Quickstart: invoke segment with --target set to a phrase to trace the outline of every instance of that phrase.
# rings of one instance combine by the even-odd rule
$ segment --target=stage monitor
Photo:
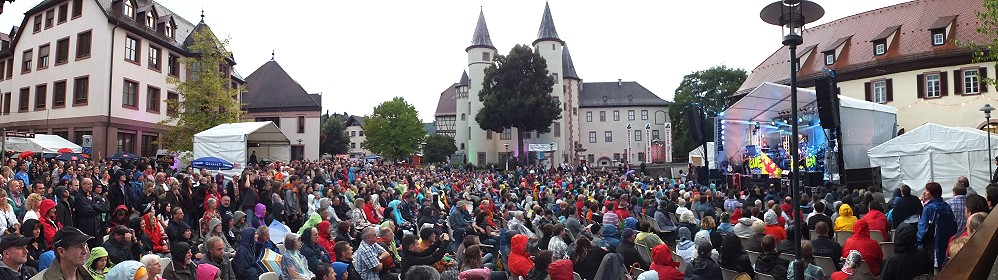
[[[831,129],[839,126],[839,110],[838,89],[834,78],[826,77],[815,79],[815,91],[818,110],[818,114],[821,126],[827,129]]]

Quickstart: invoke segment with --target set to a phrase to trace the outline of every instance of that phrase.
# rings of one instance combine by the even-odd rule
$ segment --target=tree
[[[535,131],[542,133],[548,133],[553,122],[561,117],[561,105],[551,94],[554,82],[547,72],[545,59],[527,45],[516,45],[507,56],[500,55],[495,58],[492,65],[485,70],[483,84],[483,88],[479,93],[479,98],[483,103],[483,108],[476,114],[475,119],[479,124],[480,128],[500,133],[506,129],[517,128],[516,138],[518,154],[523,155],[523,133]],[[520,157],[521,161],[527,157]]]
[[[403,97],[395,97],[391,101],[387,101],[374,108],[373,114],[365,119],[365,127],[366,139],[364,143],[367,149],[389,160],[398,161],[407,159],[414,153],[418,151],[419,145],[424,138],[426,132],[414,106],[405,101]]]
[[[981,40],[984,44],[982,45],[975,42],[959,42],[963,45],[968,46],[974,50],[973,59],[973,63],[990,62],[995,62],[995,67],[998,67],[998,39],[993,39],[998,37],[998,0],[984,0],[983,3],[984,10],[975,12],[980,25],[976,28],[976,32],[983,38],[992,38],[987,40]],[[998,80],[991,78],[987,78],[983,81],[993,86],[998,86]]]
[[[335,155],[340,154],[346,154],[349,150],[349,137],[345,131],[345,127],[344,125],[345,119],[349,117],[346,113],[342,114],[333,114],[331,115],[327,112],[320,116],[320,154],[328,154]]]
[[[713,116],[729,107],[733,101],[727,98],[737,90],[747,77],[746,71],[742,69],[734,69],[721,65],[706,70],[696,71],[685,76],[675,92],[674,101],[669,110],[674,140],[673,144],[674,158],[685,160],[686,155],[692,150],[701,145],[693,140],[692,133],[689,129],[689,118],[686,111],[692,103],[700,103],[708,116]],[[705,117],[704,122],[704,135],[706,139],[713,139],[712,119]]]
[[[182,58],[182,63],[190,68],[192,74],[184,80],[172,77],[167,78],[168,83],[174,86],[180,95],[181,100],[166,99],[168,112],[179,112],[158,123],[169,127],[161,141],[163,148],[172,151],[191,151],[193,147],[192,139],[195,134],[221,124],[239,122],[242,111],[238,102],[238,94],[246,90],[242,87],[231,88],[228,72],[221,67],[231,68],[231,53],[224,48],[229,44],[228,39],[219,41],[206,26],[203,30],[194,33],[194,40],[189,49],[195,56],[188,58]]]
[[[426,144],[424,148],[424,161],[428,163],[445,162],[447,161],[449,157],[457,151],[454,138],[448,136],[437,134],[432,134],[427,137],[425,141]]]

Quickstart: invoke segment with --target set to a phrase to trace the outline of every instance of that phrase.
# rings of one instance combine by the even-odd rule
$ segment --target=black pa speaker
[[[839,124],[839,108],[838,89],[834,78],[824,77],[815,80],[815,87],[819,119],[822,127],[827,129],[836,128]]]
[[[803,176],[804,181],[804,185],[808,187],[817,187],[823,185],[823,174],[822,172],[812,171],[808,171],[810,172],[806,172],[804,178]]]
[[[687,115],[690,133],[691,133],[691,136],[696,143],[701,143],[705,141],[704,128],[703,121],[703,114],[698,106],[694,105],[687,108]]]

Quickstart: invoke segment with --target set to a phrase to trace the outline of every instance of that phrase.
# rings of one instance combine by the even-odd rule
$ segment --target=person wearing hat
[[[58,279],[73,280],[93,280],[92,276],[84,267],[89,254],[89,250],[86,242],[92,238],[74,227],[64,227],[55,233],[52,246],[55,253],[56,258],[49,267],[35,275],[31,280],[54,280]]]
[[[621,234],[621,242],[617,247],[615,252],[621,255],[625,265],[629,267],[636,264],[642,269],[646,270],[649,269],[649,265],[648,261],[642,258],[635,245],[635,241],[637,232],[633,229],[629,228],[625,228]]]
[[[27,262],[28,251],[26,246],[33,242],[32,238],[11,234],[3,237],[0,241],[0,257],[2,257],[2,262],[0,262],[0,279],[23,280],[29,279],[38,273],[37,269],[24,264]]]
[[[107,239],[102,245],[108,252],[110,261],[113,263],[120,263],[126,260],[137,260],[140,254],[139,250],[138,241],[133,230],[123,225],[116,225],[113,229],[111,238]]]

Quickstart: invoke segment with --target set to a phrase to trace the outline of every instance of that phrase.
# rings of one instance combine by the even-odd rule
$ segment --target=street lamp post
[[[504,158],[505,164],[505,170],[508,171],[509,156],[509,143],[504,143],[503,145],[505,149],[505,154]]]
[[[628,123],[626,127],[627,133],[627,149],[624,157],[625,163],[625,167],[629,168],[631,149],[631,141],[632,143],[631,135],[631,131],[632,127],[630,123]]]
[[[800,229],[800,224],[802,217],[800,209],[799,155],[799,133],[797,97],[797,82],[798,60],[796,52],[797,46],[803,43],[803,37],[804,25],[816,21],[824,15],[824,11],[821,6],[813,2],[805,0],[785,0],[774,2],[768,5],[760,12],[760,16],[763,21],[770,24],[781,26],[783,36],[782,43],[789,47],[790,63],[790,103],[792,133],[790,147],[792,159],[791,187],[793,214],[796,228]],[[795,261],[794,266],[794,279],[804,279],[801,256],[801,230],[795,230],[793,236]]]
[[[990,120],[991,116],[991,112],[996,109],[989,104],[986,104],[979,110],[985,113],[986,122],[985,129],[987,132],[988,157],[988,161],[991,162],[993,159],[992,152],[990,128],[991,127]],[[988,165],[989,177],[989,182],[994,178],[994,174],[990,164]]]
[[[550,157],[550,163],[552,168],[554,168],[555,160],[554,162],[555,148],[555,144],[554,142],[550,142],[549,145],[551,154]]]

